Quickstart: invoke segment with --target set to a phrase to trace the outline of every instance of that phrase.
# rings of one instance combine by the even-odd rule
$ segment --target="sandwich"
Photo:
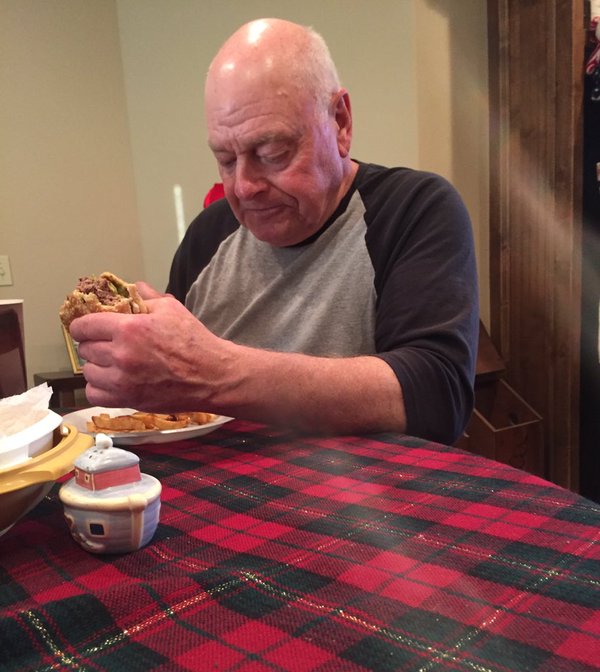
[[[80,278],[74,290],[68,294],[59,311],[60,319],[67,330],[74,319],[83,315],[96,312],[112,312],[134,314],[147,313],[148,309],[133,283],[126,282],[110,272],[104,272],[97,276],[87,276]]]

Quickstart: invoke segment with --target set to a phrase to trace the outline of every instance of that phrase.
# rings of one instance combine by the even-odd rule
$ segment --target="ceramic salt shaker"
[[[98,433],[94,445],[79,456],[74,463],[74,476],[60,488],[59,495],[64,507],[64,515],[72,536],[84,549],[93,553],[122,553],[136,550],[147,544],[153,537],[159,521],[161,484],[156,478],[140,472],[139,457],[133,453],[113,446],[112,439],[104,434]]]

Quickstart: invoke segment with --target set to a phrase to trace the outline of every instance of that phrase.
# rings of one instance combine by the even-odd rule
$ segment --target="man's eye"
[[[231,157],[221,157],[217,159],[218,161],[219,166],[225,169],[231,169],[235,164],[235,158]]]
[[[271,164],[280,164],[286,162],[288,155],[288,151],[283,151],[285,152],[281,152],[269,154],[259,155],[259,159],[264,163]]]

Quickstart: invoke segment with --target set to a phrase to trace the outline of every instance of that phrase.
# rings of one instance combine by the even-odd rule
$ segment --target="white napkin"
[[[49,413],[49,405],[52,394],[52,389],[46,382],[21,394],[0,399],[0,450],[5,438],[13,435],[37,423]]]

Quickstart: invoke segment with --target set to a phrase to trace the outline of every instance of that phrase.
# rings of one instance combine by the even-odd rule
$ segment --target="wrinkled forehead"
[[[229,68],[225,66],[217,72],[211,71],[206,81],[205,90],[205,104],[208,109],[215,107],[221,107],[233,104],[235,101],[248,102],[259,97],[261,93],[281,96],[285,91],[284,82],[280,81],[280,78],[272,73],[266,73],[254,68],[245,68],[232,64]]]
[[[245,152],[268,144],[297,142],[314,124],[310,111],[304,111],[296,105],[296,101],[285,98],[263,96],[259,99],[242,100],[237,98],[231,105],[213,105],[206,117],[209,148],[214,152]]]

